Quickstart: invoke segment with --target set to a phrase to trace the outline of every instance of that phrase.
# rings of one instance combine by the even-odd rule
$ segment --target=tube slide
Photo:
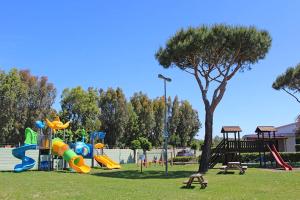
[[[102,164],[109,169],[120,169],[121,167],[121,166],[106,155],[95,155],[94,158],[99,164]],[[97,149],[101,149],[105,146],[102,143],[98,143],[94,145],[94,148]]]
[[[78,155],[71,149],[70,149],[68,145],[64,143],[61,139],[57,138],[54,138],[52,142],[52,149],[54,154],[64,157],[62,158],[68,162],[70,167],[73,168],[76,172],[83,173],[89,173],[91,169],[91,168],[84,163],[84,160],[82,156]]]
[[[35,164],[35,160],[29,157],[25,156],[25,152],[28,150],[32,150],[36,149],[36,146],[38,145],[32,144],[28,145],[25,145],[21,147],[13,149],[12,152],[13,156],[17,158],[22,160],[22,162],[21,164],[17,164],[14,168],[15,173],[16,172],[20,172],[33,168]]]
[[[274,144],[273,144],[271,148],[268,144],[267,146],[269,149],[271,153],[275,159],[278,164],[286,170],[289,171],[287,170],[292,170],[292,167],[284,161],[278,152]]]

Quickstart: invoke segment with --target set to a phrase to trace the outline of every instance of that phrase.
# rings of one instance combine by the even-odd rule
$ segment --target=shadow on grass
[[[197,186],[191,186],[189,187],[184,186],[180,187],[180,189],[184,189],[189,190],[189,189],[193,189]]]
[[[64,174],[69,173],[71,174],[72,173],[73,174],[78,172],[67,170],[56,170],[58,171],[53,171],[51,172],[60,173],[66,173]]]
[[[103,172],[97,173],[93,173],[90,175],[105,177],[114,178],[133,179],[169,179],[184,178],[188,178],[194,172],[184,171],[169,171],[168,176],[166,176],[164,171],[152,171],[148,170],[141,173],[140,171],[136,170],[127,170],[123,171]]]
[[[218,175],[226,175],[235,174],[235,172],[234,171],[230,171],[224,172],[221,171],[216,174]]]

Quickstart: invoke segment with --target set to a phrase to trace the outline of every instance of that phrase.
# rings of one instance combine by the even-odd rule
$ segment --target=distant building
[[[278,143],[278,151],[283,152],[294,152],[296,151],[295,146],[295,141],[296,127],[297,129],[296,123],[292,123],[290,124],[285,125],[278,127],[276,127],[277,130],[275,134],[277,145]],[[257,140],[257,134],[250,134],[249,135],[245,135],[244,134],[243,139],[249,141]],[[264,136],[266,138],[270,137],[269,136],[267,132]],[[271,140],[273,136],[273,135],[271,132]]]

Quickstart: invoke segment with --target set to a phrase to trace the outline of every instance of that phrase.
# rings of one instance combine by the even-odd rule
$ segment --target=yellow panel
[[[94,148],[97,149],[102,149],[104,146],[104,144],[100,143],[98,143],[94,145]]]

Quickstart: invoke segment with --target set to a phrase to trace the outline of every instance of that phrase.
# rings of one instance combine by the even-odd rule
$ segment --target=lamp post
[[[167,103],[166,86],[166,81],[171,82],[171,79],[166,77],[161,74],[158,74],[158,78],[163,79],[164,81],[164,94],[165,106],[165,110],[164,127],[164,135],[163,133],[164,141],[165,157],[165,169],[166,177],[168,174],[168,156],[167,152],[168,146],[168,140],[169,136],[167,130]]]

